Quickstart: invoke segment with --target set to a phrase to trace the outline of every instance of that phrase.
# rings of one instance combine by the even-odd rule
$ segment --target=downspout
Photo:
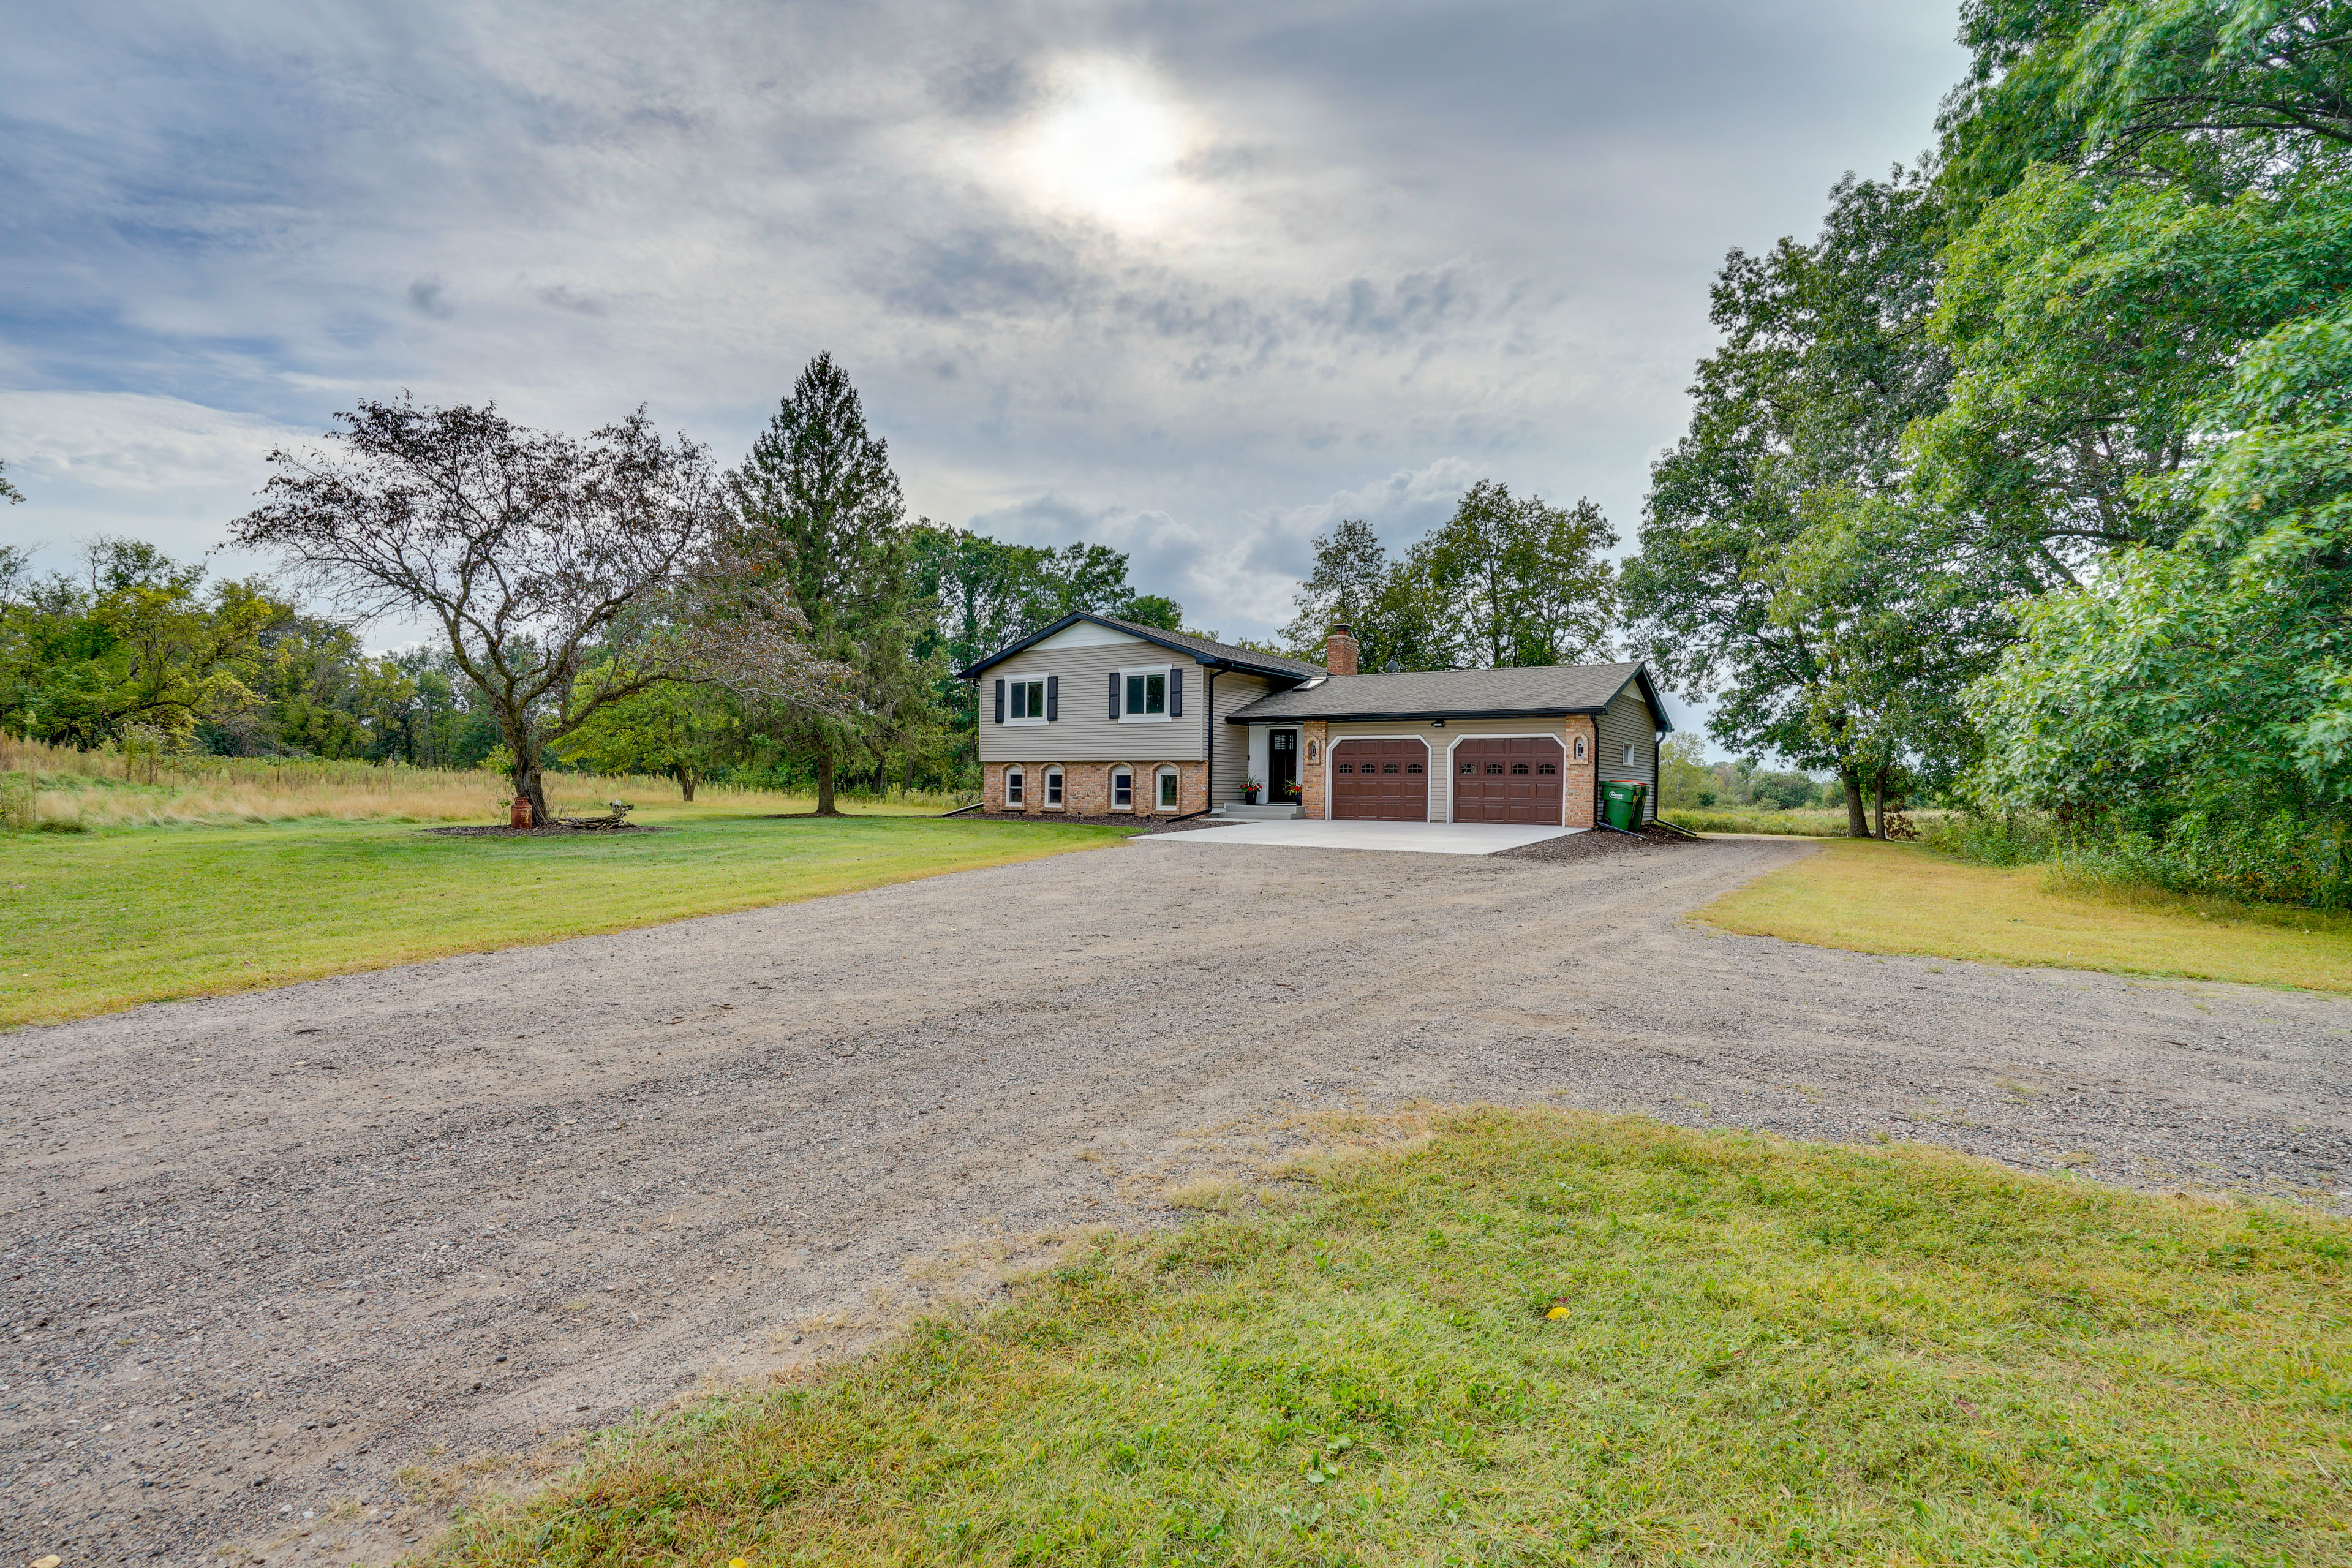
[[[1219,666],[1210,664],[1207,668],[1206,694],[1203,716],[1207,761],[1207,773],[1204,795],[1204,812],[1215,809],[1214,793],[1215,738],[1216,729],[1214,687]]]
[[[1214,810],[1214,769],[1216,724],[1214,711],[1214,680],[1219,668],[1231,666],[1203,663],[1207,670],[1204,721],[1207,726],[1206,743],[1208,761],[1208,776],[1205,795],[1207,803],[1202,810],[1166,818],[1164,826],[1190,820],[1208,815]]]

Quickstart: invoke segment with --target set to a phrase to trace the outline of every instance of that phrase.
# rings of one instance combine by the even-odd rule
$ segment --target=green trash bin
[[[1648,788],[1644,784],[1613,781],[1605,781],[1602,786],[1604,814],[1610,826],[1623,831],[1636,831],[1643,816],[1643,804]]]

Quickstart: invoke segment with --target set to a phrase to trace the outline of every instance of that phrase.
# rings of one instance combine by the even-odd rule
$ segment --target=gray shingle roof
[[[1365,674],[1332,678],[1264,697],[1231,715],[1235,721],[1495,717],[1600,711],[1631,680],[1637,680],[1663,724],[1667,717],[1643,667],[1640,662],[1488,669]]]
[[[1171,632],[1106,616],[1092,616],[1094,620],[1167,645],[1173,644],[1191,649],[1207,658],[1271,669],[1277,669],[1309,677],[1325,672],[1321,665],[1223,643],[1181,632]]]
[[[1281,656],[1267,654],[1183,633],[1170,631],[1088,612],[1079,612],[1065,616],[1051,625],[1010,644],[958,672],[958,679],[973,679],[988,668],[1081,620],[1120,630],[1174,651],[1188,652],[1203,660],[1230,663],[1240,668],[1274,675],[1307,678],[1324,673],[1321,666]]]

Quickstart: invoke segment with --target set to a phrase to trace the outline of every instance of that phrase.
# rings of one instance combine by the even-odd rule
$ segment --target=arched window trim
[[[1133,795],[1133,770],[1126,764],[1118,764],[1111,769],[1109,778],[1109,805],[1111,810],[1131,812],[1135,809]],[[1123,782],[1126,786],[1126,800],[1120,800],[1120,786]]]
[[[1017,806],[1025,808],[1025,782],[1024,770],[1016,764],[1005,769],[1004,778],[1005,805],[1009,808]]]
[[[1178,770],[1171,766],[1162,766],[1155,771],[1155,810],[1175,810],[1181,802],[1181,784]]]
[[[1043,772],[1044,796],[1041,805],[1044,810],[1057,811],[1065,810],[1065,771],[1058,765],[1049,765]]]

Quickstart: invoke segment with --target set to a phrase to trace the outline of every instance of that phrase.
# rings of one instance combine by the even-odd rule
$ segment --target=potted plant
[[[1264,787],[1259,780],[1252,778],[1244,780],[1244,790],[1245,804],[1253,805],[1257,805]]]

